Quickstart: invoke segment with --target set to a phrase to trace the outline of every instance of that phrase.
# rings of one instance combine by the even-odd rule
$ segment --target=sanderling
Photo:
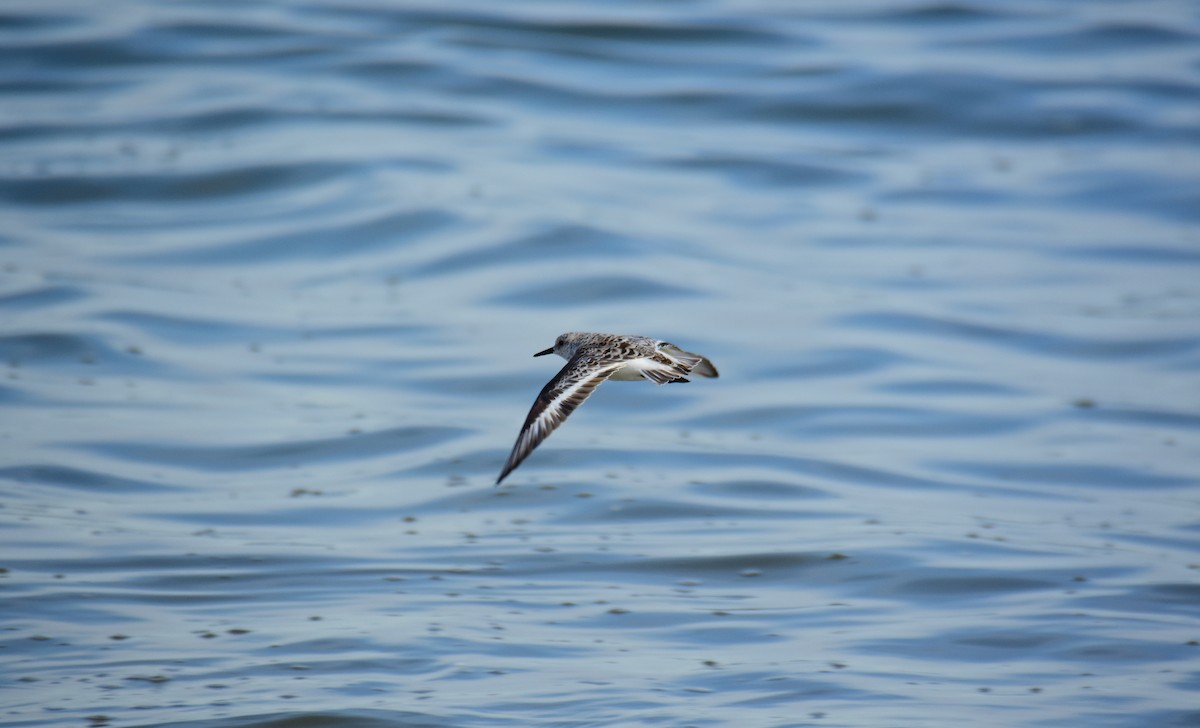
[[[568,332],[557,337],[554,346],[534,354],[535,357],[556,353],[569,361],[542,389],[529,412],[511,453],[497,480],[496,486],[513,470],[545,439],[606,379],[633,381],[645,378],[659,385],[675,382],[687,382],[686,374],[696,374],[707,377],[718,377],[718,371],[707,358],[681,349],[670,343],[640,336],[577,332]]]

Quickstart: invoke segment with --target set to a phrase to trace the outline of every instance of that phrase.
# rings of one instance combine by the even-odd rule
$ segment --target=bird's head
[[[555,353],[566,359],[570,359],[575,353],[582,342],[586,334],[579,332],[569,332],[558,335],[553,346],[533,355],[536,357]]]

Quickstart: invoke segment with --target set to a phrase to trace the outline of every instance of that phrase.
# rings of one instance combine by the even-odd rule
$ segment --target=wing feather
[[[541,390],[529,412],[514,446],[496,482],[497,486],[511,472],[575,410],[598,386],[624,365],[623,361],[602,361],[588,355],[576,355]]]

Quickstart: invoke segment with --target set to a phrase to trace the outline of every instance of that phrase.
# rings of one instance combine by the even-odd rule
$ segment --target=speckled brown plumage
[[[558,336],[554,346],[533,355],[540,356],[555,352],[567,360],[567,364],[541,390],[528,414],[515,444],[497,480],[497,486],[543,441],[606,379],[630,381],[644,378],[659,384],[689,381],[686,375],[695,374],[707,377],[718,377],[718,371],[707,358],[681,349],[667,342],[646,337],[580,332],[571,332]]]

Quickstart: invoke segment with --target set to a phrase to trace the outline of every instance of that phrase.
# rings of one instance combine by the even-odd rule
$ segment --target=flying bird
[[[676,382],[688,382],[687,375],[692,374],[713,378],[718,377],[717,369],[706,357],[683,350],[671,343],[641,336],[577,332],[568,332],[557,337],[554,346],[534,354],[535,357],[555,353],[567,360],[567,364],[542,388],[529,412],[514,446],[497,480],[497,486],[543,441],[605,380],[631,381],[647,379],[659,385]]]

